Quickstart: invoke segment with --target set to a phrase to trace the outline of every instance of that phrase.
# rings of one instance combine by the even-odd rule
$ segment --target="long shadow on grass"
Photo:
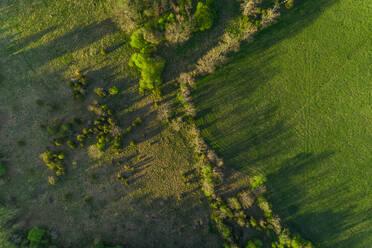
[[[268,195],[273,203],[274,211],[280,215],[291,229],[300,232],[302,236],[312,241],[320,247],[368,247],[366,243],[371,232],[370,228],[364,228],[364,231],[360,233],[354,233],[351,238],[349,237],[340,238],[339,234],[357,229],[356,226],[363,225],[372,217],[372,209],[368,207],[362,211],[355,213],[356,203],[354,206],[353,202],[357,202],[361,196],[352,192],[348,189],[346,181],[332,181],[329,187],[320,189],[316,186],[322,178],[326,178],[331,172],[329,168],[324,168],[323,162],[331,158],[334,152],[330,151],[326,151],[319,154],[307,153],[300,153],[282,162],[279,167],[280,169],[268,175]],[[305,212],[300,211],[303,206],[311,206],[315,210]],[[317,210],[319,205],[325,205],[329,206],[327,210],[320,212]],[[309,169],[312,171],[311,176],[306,176]],[[318,193],[313,191],[314,187],[318,189]],[[340,211],[339,206],[344,206]],[[338,209],[333,212],[332,209]]]
[[[357,216],[351,212],[353,208],[349,207],[337,212],[327,211],[323,213],[306,214],[300,213],[304,206],[318,206],[333,203],[328,209],[335,209],[346,200],[350,202],[357,201],[360,196],[352,195],[345,186],[347,182],[331,182],[332,188],[313,193],[311,189],[317,188],[317,182],[331,172],[324,167],[324,162],[332,158],[333,151],[325,151],[319,154],[314,154],[310,151],[298,154],[293,154],[293,149],[296,145],[293,135],[293,129],[287,121],[290,116],[283,117],[278,111],[279,102],[273,102],[270,93],[265,90],[261,91],[263,85],[278,73],[278,67],[272,62],[277,55],[274,50],[269,54],[267,49],[281,41],[295,35],[309,25],[327,8],[338,1],[323,1],[304,1],[298,2],[297,6],[282,17],[278,23],[266,29],[258,34],[253,42],[242,46],[242,50],[235,56],[230,59],[230,63],[219,70],[214,74],[201,79],[197,88],[193,93],[198,112],[197,123],[202,129],[202,134],[208,143],[212,147],[224,158],[227,165],[246,173],[254,174],[258,171],[270,171],[268,177],[269,199],[273,203],[274,209],[293,230],[298,231],[305,237],[324,247],[351,247],[358,247],[364,242],[356,238],[343,240],[343,244],[335,242],[337,235],[358,225],[370,215],[367,210]],[[370,229],[363,233],[357,234],[357,237],[367,237]],[[304,177],[309,170],[317,172],[311,173],[312,177]]]
[[[53,31],[55,27],[50,28],[35,34],[14,41],[8,50],[9,55],[18,56],[22,56],[24,59],[37,57],[37,60],[34,59],[30,65],[33,70],[55,59],[64,55],[84,48],[110,34],[117,32],[119,30],[115,23],[111,19],[107,19],[100,22],[81,27],[77,27],[71,31],[44,44],[33,48],[22,50],[29,44],[37,41],[44,35]]]

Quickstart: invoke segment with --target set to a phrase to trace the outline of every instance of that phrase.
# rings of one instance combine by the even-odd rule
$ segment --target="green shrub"
[[[230,218],[234,217],[233,216],[233,214],[231,210],[224,204],[220,206],[220,211],[225,214]]]
[[[117,95],[119,92],[118,88],[115,86],[109,89],[109,94],[112,95]]]
[[[214,193],[214,184],[212,182],[205,180],[203,180],[202,188],[202,192],[203,191],[205,196],[208,197],[213,195]]]
[[[79,118],[75,117],[74,119],[73,117],[72,124],[75,125],[79,125],[84,123],[84,119],[83,118]]]
[[[92,199],[94,199],[90,196],[86,197],[85,196],[84,200],[86,204],[91,204],[92,203]]]
[[[256,244],[251,240],[249,242],[248,240],[247,246],[246,244],[245,248],[257,248]]]
[[[137,29],[139,30],[134,31],[131,36],[130,39],[130,45],[134,48],[138,49],[142,52],[147,52],[151,46],[151,43],[147,42],[144,38],[142,29]]]
[[[105,97],[106,95],[106,93],[104,89],[102,88],[95,88],[94,91],[97,95],[101,97]]]
[[[40,229],[36,227],[34,227],[28,232],[27,239],[29,240],[31,245],[35,245],[40,244],[43,239],[45,232],[45,230],[44,229]]]
[[[267,180],[265,176],[261,175],[257,175],[253,177],[253,179],[252,188],[255,189],[260,186],[264,184]]]
[[[37,105],[40,106],[44,106],[44,103],[41,99],[37,99],[36,102]]]
[[[212,9],[207,5],[202,2],[198,2],[195,14],[194,15],[194,28],[198,31],[204,31],[209,29],[212,27],[214,19],[214,14]]]
[[[69,126],[66,124],[62,124],[61,126],[61,130],[64,131],[68,131],[69,130]]]
[[[262,241],[260,239],[256,238],[257,239],[253,239],[255,240],[253,241],[257,247],[262,247],[264,245]]]
[[[231,233],[230,229],[224,224],[222,222],[218,222],[220,223],[217,223],[217,228],[221,234],[225,239],[228,239],[230,237]]]
[[[2,162],[0,162],[0,176],[1,176],[5,175],[6,171],[6,169]]]
[[[155,90],[155,88],[157,88],[161,81],[161,74],[162,74],[165,63],[163,59],[156,60],[152,58],[147,54],[141,53],[134,53],[131,58],[129,62],[129,65],[133,67],[134,65],[140,69],[141,73],[140,88],[140,92],[143,92],[145,90]]]
[[[237,210],[241,209],[241,206],[237,198],[233,197],[231,198],[229,198],[228,201],[230,208]]]
[[[19,141],[17,141],[17,146],[22,147],[26,145],[25,141],[21,140]]]
[[[294,4],[294,0],[286,0],[285,2],[285,6],[288,10],[289,9],[293,8]]]
[[[70,140],[69,139],[66,143],[66,145],[72,149],[73,150],[77,148],[76,143]]]

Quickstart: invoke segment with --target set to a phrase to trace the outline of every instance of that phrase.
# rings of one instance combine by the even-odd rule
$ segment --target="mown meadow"
[[[370,247],[372,242],[371,201],[371,182],[372,178],[371,161],[371,113],[372,75],[371,71],[372,53],[371,33],[372,19],[372,3],[368,1],[330,0],[322,1],[299,1],[291,12],[281,18],[277,23],[258,34],[253,41],[244,45],[238,53],[230,57],[227,64],[214,73],[196,82],[196,88],[192,93],[197,111],[197,122],[207,143],[225,160],[226,165],[250,175],[266,174],[268,191],[266,195],[273,206],[274,212],[278,213],[288,225],[319,247]]]

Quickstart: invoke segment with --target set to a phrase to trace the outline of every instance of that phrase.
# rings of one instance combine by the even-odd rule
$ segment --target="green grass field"
[[[254,42],[244,45],[240,52],[232,57],[228,64],[215,73],[200,80],[193,94],[198,111],[198,123],[206,140],[225,160],[227,165],[249,174],[264,173],[268,179],[268,197],[274,209],[283,219],[286,224],[320,247],[349,248],[372,247],[372,128],[371,124],[372,108],[372,1],[320,0],[316,1],[298,1],[297,7],[283,16],[278,23],[257,35]]]
[[[186,147],[183,134],[173,132],[156,117],[156,110],[150,97],[139,96],[135,74],[127,66],[129,56],[133,52],[128,43],[128,38],[115,23],[115,1],[27,1],[0,1],[0,87],[0,152],[5,155],[7,174],[1,180],[0,204],[17,210],[18,216],[12,225],[16,230],[24,232],[35,225],[53,232],[53,241],[61,247],[90,247],[95,239],[111,244],[120,244],[126,247],[216,247],[219,237],[208,230],[208,205],[203,200],[195,170],[191,147]],[[54,187],[48,184],[50,172],[39,156],[47,146],[53,146],[53,136],[40,129],[40,124],[49,124],[58,119],[69,121],[74,117],[88,117],[87,105],[95,98],[91,92],[84,102],[74,101],[66,82],[74,76],[76,71],[83,71],[91,79],[89,88],[118,86],[120,93],[111,103],[121,127],[126,128],[139,116],[144,123],[124,139],[125,147],[116,154],[110,154],[99,161],[89,158],[84,148],[73,152],[64,147],[68,162],[66,175]],[[117,174],[128,166],[135,169],[128,179],[129,186],[117,181]],[[0,235],[0,247],[7,247]],[[38,106],[36,99],[44,101],[44,106]],[[131,140],[135,141],[136,147],[128,146]],[[18,146],[17,141],[23,141],[26,145]],[[77,167],[71,164],[72,160],[78,161]],[[53,111],[48,105],[54,105],[58,108]],[[104,48],[106,55],[100,54]]]

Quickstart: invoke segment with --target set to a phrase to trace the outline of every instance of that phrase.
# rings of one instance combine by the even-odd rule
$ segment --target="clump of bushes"
[[[101,152],[105,149],[111,144],[114,149],[120,148],[121,144],[122,133],[116,123],[112,116],[114,112],[106,106],[108,105],[99,104],[98,102],[94,102],[93,104],[89,105],[89,110],[95,113],[99,117],[93,122],[93,126],[88,129],[83,129],[81,133],[77,136],[77,140],[82,143],[91,135],[95,136],[97,141],[96,146],[99,152]]]
[[[83,74],[78,73],[77,77],[75,80],[69,81],[67,83],[70,87],[72,90],[72,95],[74,99],[82,99],[86,94],[86,90],[88,85],[86,76],[82,75]]]
[[[63,163],[64,158],[64,154],[60,152],[61,153],[54,153],[48,150],[45,151],[45,152],[41,154],[41,157],[44,162],[48,167],[50,169],[55,172],[57,176],[60,176],[64,174],[65,170]]]

